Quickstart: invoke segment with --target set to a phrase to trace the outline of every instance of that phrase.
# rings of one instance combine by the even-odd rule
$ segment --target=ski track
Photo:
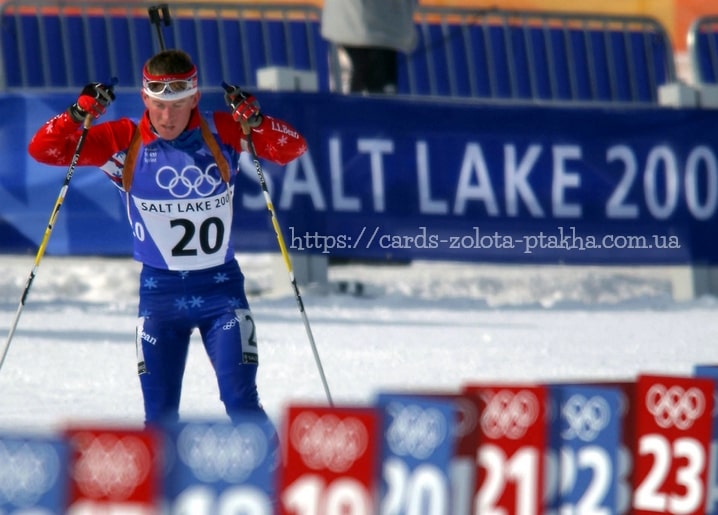
[[[641,373],[691,374],[694,365],[716,362],[718,301],[710,296],[684,302],[672,301],[670,281],[641,268],[543,266],[539,267],[423,262],[399,265],[353,264],[330,266],[329,284],[301,286],[306,312],[335,405],[367,405],[380,391],[455,390],[469,382],[545,382],[590,379],[630,379]],[[54,431],[74,423],[95,422],[137,425],[142,424],[142,402],[136,371],[134,335],[138,265],[129,258],[46,257],[40,265],[0,375],[0,427],[17,431]],[[327,400],[306,331],[288,280],[272,254],[239,256],[245,273],[260,344],[259,392],[264,406],[274,421],[280,421],[287,406],[293,403],[325,404]],[[192,339],[180,411],[183,417],[224,417],[214,377],[198,336]],[[33,262],[33,256],[0,256],[0,330],[5,340]],[[360,283],[363,296],[339,292],[339,284],[354,292]]]

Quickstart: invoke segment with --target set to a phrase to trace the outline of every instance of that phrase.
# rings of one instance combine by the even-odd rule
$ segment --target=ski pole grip
[[[227,81],[222,81],[221,84],[222,87],[225,91],[228,94],[233,92],[235,88],[231,85],[226,82]],[[225,97],[229,106],[233,109],[232,110],[236,109],[237,105],[233,102],[229,101],[229,97]]]
[[[246,122],[242,120],[240,123],[243,133],[248,136],[251,136],[251,130],[250,126]],[[221,84],[226,93],[231,93],[235,90],[234,86],[230,85],[226,81],[222,81]],[[235,103],[228,100],[228,104],[234,112],[235,108],[236,109],[238,104]]]

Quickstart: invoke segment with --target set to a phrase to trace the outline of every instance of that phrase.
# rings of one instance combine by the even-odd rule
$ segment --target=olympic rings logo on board
[[[446,439],[448,431],[448,424],[444,416],[439,410],[432,408],[425,409],[415,404],[404,405],[398,402],[392,402],[387,407],[387,411],[392,417],[392,421],[387,430],[386,436],[388,446],[396,456],[411,456],[419,460],[423,460],[431,456],[438,446]]]
[[[19,507],[31,506],[37,502],[39,498],[47,492],[56,484],[60,474],[60,458],[54,447],[48,443],[6,442],[0,441],[0,495],[0,507],[7,502]]]
[[[176,198],[186,198],[193,194],[200,197],[207,197],[213,194],[222,182],[220,176],[211,174],[212,168],[217,169],[216,163],[211,163],[204,171],[195,165],[190,165],[186,166],[180,171],[171,166],[164,166],[158,169],[156,173],[156,184],[161,188],[169,191],[172,196]]]
[[[607,427],[611,419],[611,411],[607,401],[602,397],[598,396],[594,396],[588,399],[584,396],[579,394],[574,394],[566,401],[562,407],[562,415],[568,426],[562,433],[562,437],[567,440],[577,438],[582,441],[587,442],[594,441],[603,429]]]
[[[481,426],[485,434],[492,439],[496,439],[504,437],[515,440],[523,437],[539,416],[539,401],[533,393],[526,391],[520,391],[516,393],[507,390],[503,390],[496,393],[487,400],[487,405],[481,416]]]
[[[75,480],[80,491],[88,497],[96,499],[106,497],[115,501],[120,501],[128,498],[147,477],[150,472],[152,464],[151,455],[146,443],[134,436],[118,436],[111,434],[94,435],[89,433],[80,433],[74,437],[81,451],[73,472]]]
[[[301,455],[302,459],[307,466],[315,470],[327,469],[336,473],[346,472],[367,450],[369,438],[366,428],[361,421],[353,417],[340,418],[334,415],[328,414],[320,417],[314,413],[304,411],[293,422],[289,431],[289,439],[292,446]]]
[[[255,424],[250,423],[234,424],[199,425],[195,424],[185,426],[177,438],[177,448],[179,457],[192,471],[199,480],[210,483],[220,480],[231,483],[240,483],[262,464],[268,455],[269,443],[262,429]]]
[[[672,386],[668,389],[662,384],[653,384],[645,396],[646,407],[649,413],[654,416],[655,421],[661,428],[669,428],[673,426],[680,430],[688,430],[704,412],[706,403],[703,393],[698,389],[693,387],[686,390],[679,386]]]

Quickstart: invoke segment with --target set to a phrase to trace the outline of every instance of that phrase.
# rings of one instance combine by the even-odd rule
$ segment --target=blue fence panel
[[[223,25],[226,52],[222,55],[222,64],[224,72],[223,79],[230,83],[242,85],[252,84],[254,80],[254,74],[247,59],[245,45],[242,44],[243,32],[243,26],[239,20],[234,19],[225,21]]]
[[[42,72],[42,67],[36,65],[32,67],[31,63],[42,63],[42,51],[38,43],[41,39],[41,30],[39,24],[39,19],[35,16],[27,16],[20,18],[20,24],[21,36],[22,45],[18,50],[22,57],[21,65],[19,71],[27,74],[24,78],[29,85],[34,86],[44,85],[45,81]]]
[[[650,59],[659,60],[641,44],[646,40],[639,35],[632,35],[631,40],[631,52],[628,57],[628,65],[639,74],[642,76],[649,77],[649,80],[643,81],[636,81],[632,83],[633,93],[636,98],[650,102],[658,102],[658,87],[662,84],[669,82],[661,77],[665,77],[665,69],[662,69],[660,63],[656,63],[654,69],[648,64]],[[654,72],[658,69],[658,73]]]
[[[496,69],[495,63],[493,62],[491,48],[487,43],[486,33],[483,27],[471,26],[469,29],[469,44],[468,48],[472,51],[472,56],[474,64],[475,81],[474,82],[475,91],[474,96],[479,97],[490,97],[494,95],[495,89],[492,83],[493,74]]]
[[[69,16],[64,18],[64,22],[67,34],[72,35],[65,39],[65,45],[61,44],[54,45],[48,51],[51,59],[59,59],[63,58],[63,52],[66,47],[68,58],[67,62],[69,71],[68,78],[69,86],[77,86],[81,84],[86,84],[91,81],[100,80],[94,76],[90,77],[90,71],[91,63],[85,57],[88,46],[92,44],[92,41],[86,39],[85,34],[83,20],[78,16]]]
[[[671,45],[650,23],[630,32],[613,19],[597,21],[591,17],[573,18],[569,13],[550,18],[540,14],[493,10],[466,15],[467,22],[442,17],[418,23],[419,43],[414,53],[399,56],[399,93],[520,100],[564,100],[655,103],[658,84],[673,80]],[[121,86],[139,86],[141,66],[156,49],[155,30],[142,10],[113,8],[89,2],[65,11],[65,7],[44,7],[40,13],[8,3],[3,10],[2,39],[7,88],[77,87],[91,80],[105,80],[109,76],[119,76]],[[287,14],[293,7],[231,6],[207,3],[191,7],[193,15],[181,10],[169,29],[162,27],[166,46],[183,48],[198,61],[201,85],[217,86],[223,79],[251,88],[256,85],[256,69],[267,66],[287,66],[317,72],[320,91],[329,91],[331,45],[321,37],[318,9],[298,6],[303,16]],[[204,12],[215,10],[214,17]]]
[[[453,85],[453,95],[468,97],[473,96],[474,82],[473,72],[474,58],[470,55],[471,51],[465,42],[469,36],[468,30],[459,25],[450,24],[446,26],[447,38],[449,49],[447,59],[449,67],[457,71]]]
[[[609,84],[611,98],[626,102],[632,100],[631,85],[631,77],[628,69],[626,48],[624,42],[624,33],[611,33],[604,35],[604,42],[606,50],[606,55],[612,58],[606,60],[606,71]]]
[[[112,69],[111,49],[116,46],[108,30],[108,23],[104,16],[87,16],[84,25],[85,31],[82,32],[87,34],[87,46],[85,50],[89,57],[87,62],[88,68],[88,77],[92,80],[106,81],[110,78],[116,75],[116,71]],[[93,43],[98,41],[105,41],[109,43],[98,46]]]
[[[75,88],[88,82],[116,76],[120,79],[119,86],[138,87],[141,83],[141,66],[159,47],[156,37],[156,30],[143,10],[88,2],[71,7],[55,5],[35,8],[5,4],[2,13],[2,51],[5,88]],[[298,12],[306,15],[288,19],[263,19],[264,11],[245,16],[246,5],[237,7],[203,4],[202,9],[215,7],[217,16],[200,14],[198,9],[191,15],[182,12],[172,19],[171,26],[161,26],[165,47],[182,48],[193,56],[200,70],[200,85],[218,86],[223,79],[249,87],[256,86],[256,69],[266,66],[288,66],[317,72],[321,91],[329,91],[329,46],[321,36],[316,8],[297,7]],[[316,20],[309,19],[309,13],[314,13]]]
[[[697,58],[694,62],[697,67],[696,73],[703,83],[715,84],[718,83],[718,52],[715,50],[718,49],[718,33],[701,32],[696,34],[695,44],[696,48],[695,50]]]
[[[268,48],[268,59],[266,64],[271,64],[277,66],[290,66],[290,57],[287,51],[287,37],[283,25],[277,23],[272,21],[265,21],[263,24],[263,42],[265,47]]]
[[[21,53],[19,48],[20,38],[18,35],[18,29],[13,16],[4,16],[0,22],[2,25],[2,32],[0,36],[2,43],[2,56],[4,64],[4,68],[5,80],[8,87],[20,87],[23,81],[20,74],[21,58]]]
[[[51,53],[52,58],[46,60],[47,64],[47,73],[50,75],[44,79],[52,87],[62,87],[68,80],[66,56],[62,52],[62,45],[57,45],[57,41],[62,41],[64,37],[64,32],[61,24],[59,18],[52,16],[42,16],[41,19],[44,36],[45,45],[42,51],[47,51]]]
[[[547,42],[546,40],[547,36],[545,32],[542,28],[530,28],[525,31],[524,38],[527,51],[527,65],[534,79],[531,84],[532,95],[538,98],[546,100],[554,99],[554,95],[551,78],[552,69],[548,60],[548,55],[546,51]]]
[[[533,81],[532,71],[533,67],[531,61],[530,52],[525,39],[527,29],[516,27],[508,31],[507,52],[507,57],[509,57],[509,69],[513,71],[511,78],[511,85],[512,97],[516,98],[527,99],[533,98],[537,96],[534,92],[535,85]]]
[[[306,29],[309,33],[308,44],[312,46],[308,48],[313,49],[308,56],[308,61],[313,63],[318,79],[318,88],[320,92],[326,92],[330,91],[330,76],[331,74],[329,65],[330,59],[330,44],[321,35],[319,23],[312,23],[307,25]]]
[[[451,60],[453,47],[450,43],[450,34],[446,31],[444,26],[438,24],[430,26],[430,30],[434,33],[431,39],[446,42],[435,53],[432,62],[433,75],[435,84],[435,94],[443,96],[454,96],[454,88],[451,71]]]
[[[131,87],[140,84],[142,69],[138,63],[143,63],[151,55],[153,47],[152,35],[146,23],[138,23],[137,19],[126,15],[107,16],[106,22],[107,28],[107,40],[108,68],[102,73],[93,74],[93,80],[105,81],[109,76],[117,77],[119,86]]]
[[[200,74],[204,85],[211,86],[219,86],[224,78],[221,64],[222,48],[222,43],[220,39],[220,31],[221,21],[214,19],[206,19],[202,18],[198,22],[197,30],[199,35],[199,53],[196,57],[198,63],[201,63]]]
[[[578,14],[490,10],[467,11],[461,14],[448,10],[424,8],[417,24],[419,42],[412,54],[399,56],[399,93],[426,95],[457,96],[507,100],[544,100],[656,104],[658,85],[676,80],[671,45],[660,25],[647,18],[584,16]],[[464,21],[453,21],[463,16]]]
[[[246,45],[241,49],[245,53],[248,65],[246,80],[246,84],[253,84],[255,79],[253,76],[254,70],[263,67],[267,63],[264,47],[264,45],[257,44],[255,45]],[[261,42],[263,36],[261,22],[257,20],[245,20],[241,23],[244,34],[244,39],[251,41]]]
[[[495,81],[492,85],[492,95],[497,98],[504,99],[509,99],[513,97],[512,88],[512,79],[510,69],[508,64],[512,58],[511,52],[507,49],[507,41],[508,37],[505,30],[501,27],[492,26],[486,29],[486,44],[487,42],[486,56],[492,60],[486,64],[488,70],[492,71],[495,75]]]
[[[565,101],[574,99],[576,92],[576,85],[575,81],[576,67],[572,62],[566,41],[566,33],[562,30],[552,30],[544,29],[545,34],[546,54],[546,63],[547,74],[550,76],[549,81],[551,86],[552,98]]]

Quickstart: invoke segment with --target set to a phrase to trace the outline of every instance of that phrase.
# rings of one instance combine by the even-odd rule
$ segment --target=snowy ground
[[[556,381],[569,379],[632,378],[643,372],[690,374],[695,363],[718,363],[718,300],[710,296],[683,302],[672,300],[670,282],[640,268],[507,267],[469,264],[418,262],[407,265],[377,266],[363,263],[330,267],[330,288],[302,287],[302,292],[310,325],[335,404],[368,404],[379,391],[399,389],[454,389],[470,381]],[[54,430],[69,422],[99,421],[141,424],[142,405],[135,363],[134,332],[138,265],[129,259],[44,257],[0,374],[0,429]],[[290,402],[327,402],[298,306],[288,288],[276,290],[274,284],[288,284],[285,272],[272,256],[240,256],[247,278],[260,344],[259,392],[269,415],[278,420]],[[213,375],[198,338],[191,345],[181,410],[184,416],[223,416]],[[4,342],[35,256],[0,256],[0,336]],[[362,282],[366,295],[360,297],[338,291],[341,282]]]

